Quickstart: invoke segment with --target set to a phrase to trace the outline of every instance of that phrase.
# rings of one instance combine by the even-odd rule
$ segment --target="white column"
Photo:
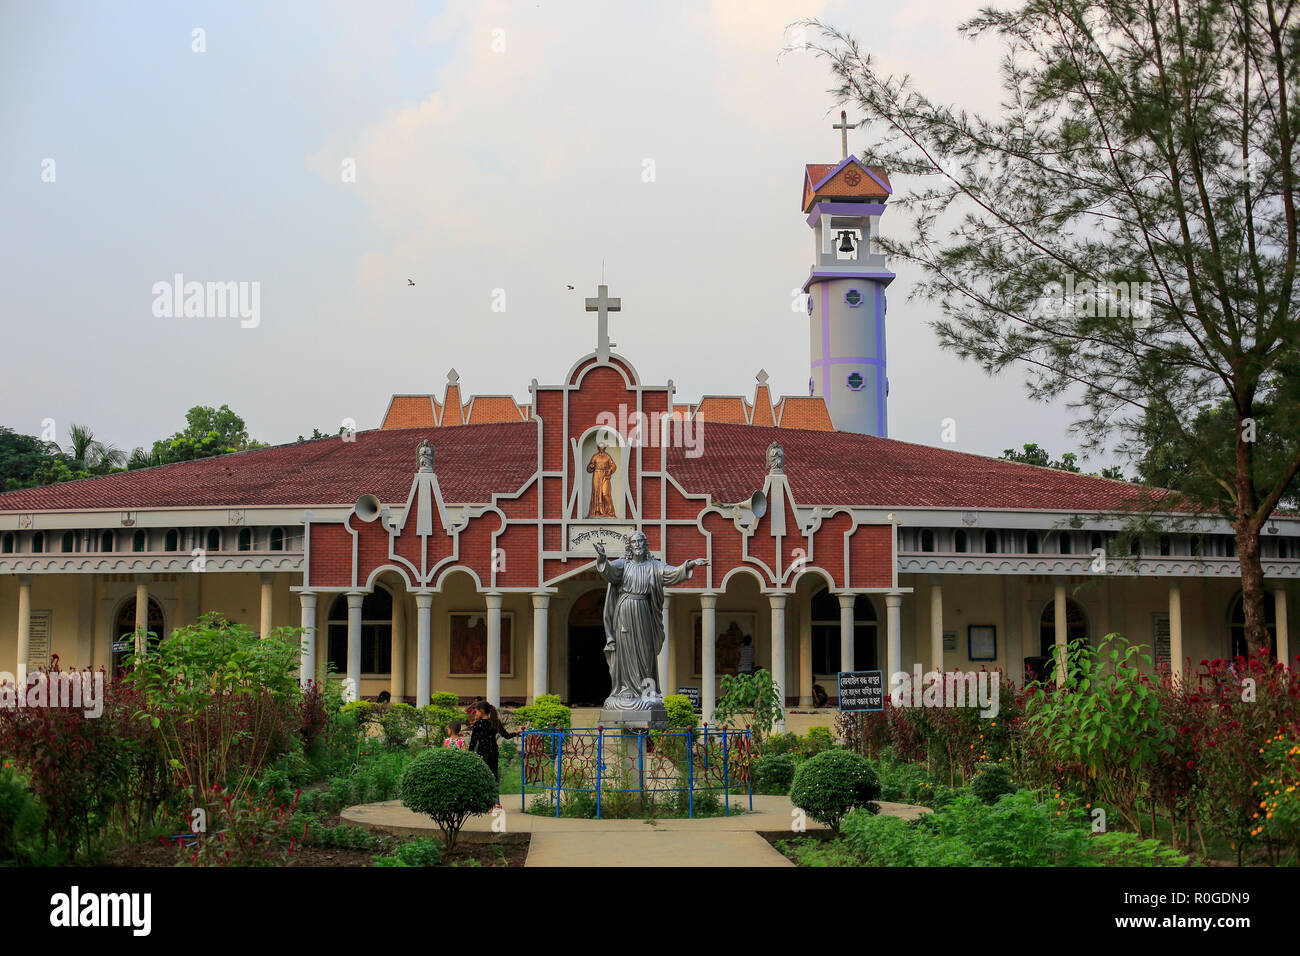
[[[18,579],[18,616],[16,676],[18,693],[25,693],[27,676],[28,660],[30,653],[31,591],[31,576],[21,574]]]
[[[148,612],[149,593],[147,584],[142,578],[137,578],[136,591],[135,624],[135,650],[138,655],[144,655],[147,650]]]
[[[887,615],[886,686],[888,686],[892,675],[902,670],[901,647],[901,594],[886,594]]]
[[[703,717],[705,722],[711,721],[716,704],[716,594],[701,594],[700,598],[702,614],[702,628],[701,697]]]
[[[840,609],[841,651],[840,656],[840,672],[846,672],[854,670],[854,639],[855,635],[854,614],[856,595],[852,594],[838,594]]]
[[[775,732],[785,732],[786,686],[787,682],[786,667],[786,633],[785,614],[787,599],[786,594],[770,594],[769,598],[771,615],[771,669],[781,705],[780,715],[774,726]]]
[[[809,600],[800,601],[799,625],[799,672],[798,676],[799,704],[801,708],[811,707],[814,701],[812,688],[814,681],[812,662],[812,644],[811,605]]]
[[[361,634],[362,607],[365,595],[360,592],[349,592],[347,596],[348,612],[347,651],[347,679],[351,686],[346,696],[349,701],[360,699],[361,648],[360,644]]]
[[[1287,606],[1287,597],[1285,587],[1278,585],[1274,590],[1276,629],[1276,659],[1289,667],[1291,663],[1289,652]]]
[[[930,590],[930,656],[932,669],[937,672],[944,672],[943,629],[943,601],[942,586],[938,576],[932,576]]]
[[[393,701],[402,701],[405,696],[405,670],[407,656],[406,652],[407,642],[405,592],[394,587],[392,606],[390,651],[391,667],[389,692]]]
[[[430,593],[417,593],[415,597],[417,609],[417,648],[416,681],[416,707],[423,707],[429,704],[431,696],[431,609],[434,595]]]
[[[500,660],[501,656],[501,615],[503,595],[489,592],[486,596],[487,614],[487,669],[485,699],[495,706],[500,706],[501,680]]]
[[[550,595],[545,593],[534,593],[532,597],[533,617],[533,653],[532,694],[534,703],[539,696],[548,694],[548,671],[549,655],[548,646],[549,624],[549,605]]]
[[[661,695],[667,695],[672,692],[669,678],[670,672],[671,625],[671,604],[673,596],[671,592],[665,592],[664,597],[662,622],[665,638],[658,657],[658,677]]]
[[[1063,686],[1066,680],[1067,672],[1066,664],[1067,656],[1067,626],[1066,593],[1065,585],[1057,583],[1054,588],[1054,642],[1056,677],[1057,686]]]
[[[273,574],[263,572],[260,576],[260,635],[264,640],[270,633],[273,626],[272,604],[273,600]]]
[[[301,618],[300,625],[302,629],[300,665],[300,685],[306,686],[307,682],[315,680],[316,666],[316,618],[317,596],[314,592],[299,592]]]
[[[1184,667],[1181,596],[1180,582],[1176,579],[1172,579],[1169,585],[1170,648],[1171,674],[1175,680],[1179,680],[1183,677]]]

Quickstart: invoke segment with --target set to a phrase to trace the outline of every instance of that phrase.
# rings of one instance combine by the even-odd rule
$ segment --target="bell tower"
[[[802,208],[814,238],[814,262],[802,290],[807,294],[810,336],[810,395],[823,397],[835,430],[887,437],[888,380],[886,370],[886,288],[895,277],[888,269],[877,242],[879,223],[892,189],[883,169],[866,165],[847,151],[847,116],[841,113],[843,159],[837,164],[809,164],[805,169]]]

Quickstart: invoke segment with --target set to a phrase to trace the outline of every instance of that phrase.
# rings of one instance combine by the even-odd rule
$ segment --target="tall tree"
[[[186,415],[187,427],[169,438],[155,442],[149,456],[132,456],[140,467],[143,460],[163,464],[209,457],[262,447],[262,443],[251,440],[244,420],[224,404],[219,409],[206,406],[194,406]]]
[[[123,466],[126,460],[126,454],[111,444],[95,439],[92,429],[88,426],[73,423],[70,427],[69,432],[70,441],[65,451],[77,469],[90,473],[105,473],[115,467],[119,468]]]
[[[1300,332],[1296,303],[1300,32],[1294,0],[1032,0],[1012,10],[987,9],[961,27],[969,36],[994,36],[1004,45],[1002,113],[988,118],[933,101],[904,78],[881,74],[851,36],[814,20],[805,22],[835,77],[837,98],[855,105],[884,137],[871,158],[897,174],[921,176],[917,187],[892,203],[910,211],[914,234],[901,241],[882,240],[884,251],[920,266],[920,294],[939,302],[945,317],[935,325],[942,345],[996,373],[1014,365],[1025,368],[1030,396],[1046,401],[1067,400],[1088,450],[1139,438],[1149,412],[1157,417],[1169,442],[1200,477],[1180,489],[1193,504],[1220,507],[1235,528],[1242,579],[1247,643],[1254,652],[1268,648],[1259,533],[1300,468],[1300,445],[1288,438],[1278,416],[1290,414]],[[1228,408],[1231,428],[1211,450],[1196,425],[1204,409]],[[1279,468],[1263,467],[1257,444],[1265,433],[1277,439]]]

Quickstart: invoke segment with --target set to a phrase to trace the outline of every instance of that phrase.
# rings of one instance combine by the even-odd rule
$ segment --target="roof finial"
[[[841,131],[842,148],[842,160],[848,158],[847,139],[847,131],[862,126],[864,121],[852,124],[848,124],[846,111],[842,110],[840,114],[840,124],[833,124],[832,128],[837,129]]]

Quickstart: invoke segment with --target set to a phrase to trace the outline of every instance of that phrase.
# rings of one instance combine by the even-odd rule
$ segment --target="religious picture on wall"
[[[968,656],[970,661],[989,661],[996,660],[997,655],[996,642],[996,627],[992,625],[970,625],[968,629]]]
[[[595,453],[586,466],[586,471],[592,475],[590,506],[587,517],[616,517],[613,496],[613,476],[617,470],[617,464],[614,459],[606,450],[607,446],[605,442],[599,442]]]
[[[740,651],[746,636],[751,637],[751,647],[755,644],[756,615],[752,613],[716,611],[716,630],[715,659],[718,674],[735,674],[739,673]],[[693,615],[693,675],[702,675],[702,615],[696,611]]]
[[[481,612],[459,612],[450,615],[450,676],[464,676],[487,675],[487,616]],[[506,677],[512,676],[512,615],[503,612],[501,624],[501,676]]]

